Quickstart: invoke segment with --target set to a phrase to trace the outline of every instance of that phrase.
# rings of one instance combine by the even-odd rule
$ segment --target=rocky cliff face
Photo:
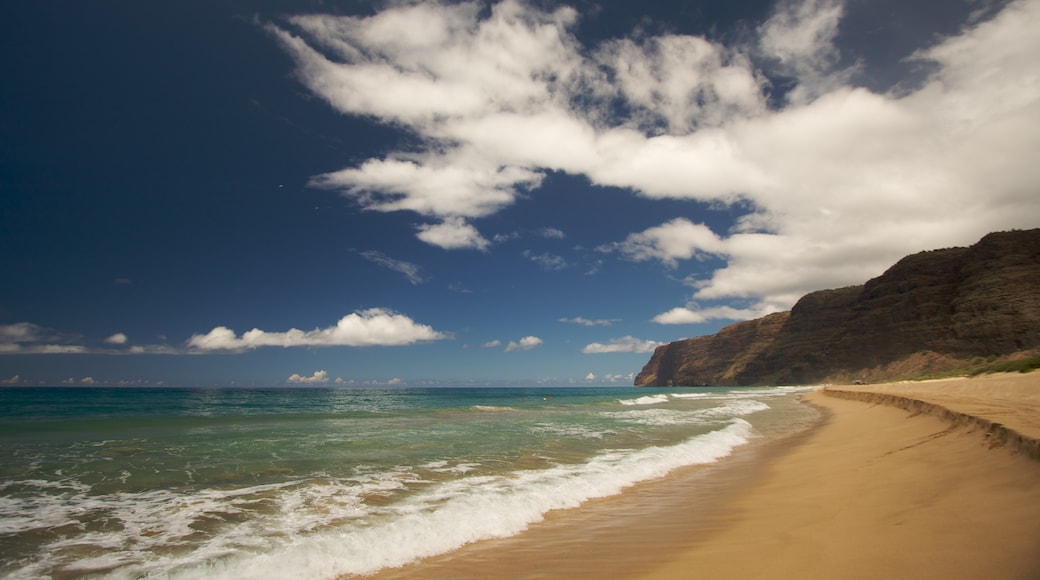
[[[683,340],[659,347],[635,381],[636,386],[801,384],[859,379],[879,380],[893,377],[910,365],[955,366],[973,358],[1040,349],[1040,229],[989,234],[972,247],[922,252],[902,259],[883,274],[861,286],[815,292],[804,296],[790,311],[728,326],[717,334]]]

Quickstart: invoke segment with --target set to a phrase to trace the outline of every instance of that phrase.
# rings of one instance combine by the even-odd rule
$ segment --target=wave
[[[407,467],[395,472],[373,472],[367,480],[310,479],[233,489],[168,490],[93,496],[71,484],[56,495],[43,496],[53,504],[41,507],[50,524],[72,524],[85,528],[84,513],[120,524],[101,528],[50,543],[43,559],[18,572],[25,577],[45,576],[56,569],[68,574],[101,574],[113,578],[165,577],[170,578],[333,578],[347,574],[367,574],[452,550],[474,541],[515,535],[553,510],[576,507],[591,499],[614,495],[637,482],[658,478],[679,467],[716,462],[750,439],[751,425],[735,417],[724,426],[675,445],[628,450],[603,451],[581,464],[566,464],[538,470],[517,470],[495,475],[465,475],[470,466],[437,462],[424,466],[433,471],[452,471],[463,476],[441,483],[427,482]],[[63,566],[56,560],[65,550],[81,551],[91,545],[105,548],[105,555],[78,559]],[[398,490],[416,481],[426,484],[395,502],[367,502],[363,499]],[[205,535],[206,539],[192,551],[176,548]],[[29,507],[10,504],[12,513]]]
[[[664,394],[659,394],[653,395],[644,396],[633,399],[620,400],[619,403],[627,406],[650,405],[664,403],[668,402],[668,395]]]

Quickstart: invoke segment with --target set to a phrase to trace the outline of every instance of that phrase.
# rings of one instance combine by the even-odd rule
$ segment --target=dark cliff
[[[635,380],[637,386],[801,384],[859,379],[880,380],[893,378],[910,368],[953,368],[975,357],[1002,356],[1040,348],[1040,229],[989,234],[973,246],[924,252],[905,257],[880,276],[860,286],[814,292],[803,297],[790,311],[728,326],[716,334],[683,340],[659,347]]]

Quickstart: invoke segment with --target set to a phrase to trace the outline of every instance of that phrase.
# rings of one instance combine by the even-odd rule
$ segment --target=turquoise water
[[[715,462],[756,437],[771,437],[806,425],[813,413],[796,401],[800,388],[741,389],[549,388],[246,389],[0,388],[0,575],[13,578],[63,577],[324,578],[372,572],[452,550],[472,541],[516,534],[554,509],[575,507],[592,498],[613,495],[638,482],[660,477],[679,467]]]

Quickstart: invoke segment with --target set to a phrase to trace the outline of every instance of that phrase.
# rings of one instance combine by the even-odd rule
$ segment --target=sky
[[[184,2],[44,0],[3,3],[0,14],[0,383],[15,385],[314,386],[520,384],[556,385],[629,384],[658,344],[715,332],[727,325],[789,308],[807,292],[864,283],[909,253],[974,243],[987,232],[1040,227],[1040,0],[754,0],[425,2],[337,0],[191,0]]]

